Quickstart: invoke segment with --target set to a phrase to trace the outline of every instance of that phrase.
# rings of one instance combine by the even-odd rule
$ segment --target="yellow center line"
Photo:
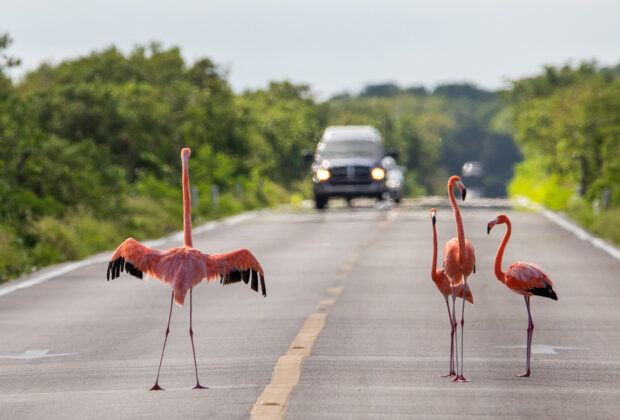
[[[320,300],[316,306],[320,308],[326,306],[331,306],[335,304],[335,299],[323,299],[325,300]]]
[[[276,419],[281,420],[285,418],[289,398],[300,379],[304,359],[311,354],[312,349],[325,325],[327,316],[326,307],[336,304],[336,297],[342,293],[343,286],[329,287],[326,292],[331,298],[320,300],[317,305],[317,310],[324,310],[321,312],[311,313],[306,319],[303,326],[291,343],[286,353],[279,358],[273,370],[271,380],[252,407],[251,414],[251,419],[256,420]],[[347,256],[347,264],[340,267],[341,272],[335,278],[341,281],[346,280],[358,261],[362,250],[374,241],[379,232],[387,227],[397,217],[397,211],[388,214],[387,219],[380,222],[366,239]]]
[[[341,286],[337,287],[331,287],[327,289],[327,293],[331,295],[335,295],[339,294],[343,291],[343,287]]]
[[[346,263],[348,264],[344,264],[339,268],[343,271],[352,271],[354,267],[354,263]]]
[[[335,276],[335,280],[342,281],[346,280],[346,279],[348,276],[348,274],[346,273],[340,273]]]

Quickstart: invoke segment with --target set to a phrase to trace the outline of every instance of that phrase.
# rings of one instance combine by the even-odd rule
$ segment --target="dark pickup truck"
[[[324,209],[330,197],[342,197],[348,200],[357,197],[371,197],[380,199],[390,196],[395,202],[400,202],[403,177],[402,172],[390,154],[386,154],[382,145],[382,139],[380,133],[374,128],[370,126],[331,126],[326,129],[314,153],[312,166],[315,204],[318,209]],[[312,161],[312,154],[306,157]]]

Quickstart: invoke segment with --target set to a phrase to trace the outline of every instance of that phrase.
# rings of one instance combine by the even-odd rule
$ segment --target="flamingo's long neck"
[[[506,224],[507,228],[503,239],[498,249],[495,261],[494,267],[494,271],[497,278],[503,283],[505,283],[505,274],[502,270],[502,261],[505,249],[511,234],[511,224],[509,220],[506,220]]]
[[[453,181],[450,181],[448,185],[449,198],[453,209],[456,224],[457,232],[458,245],[459,259],[463,258],[465,254],[465,237],[462,220],[460,212],[458,205],[454,196],[454,189],[455,185]]]
[[[191,230],[191,200],[189,186],[188,164],[189,156],[186,158],[182,158],[182,178],[183,200],[183,212],[184,234],[184,246],[189,247],[193,247],[192,237]]]
[[[437,266],[437,236],[435,224],[433,223],[432,227],[433,231],[433,253],[431,271],[431,277],[433,281],[437,281],[436,264]]]

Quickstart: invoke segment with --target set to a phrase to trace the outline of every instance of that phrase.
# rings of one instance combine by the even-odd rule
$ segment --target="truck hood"
[[[348,166],[361,166],[374,167],[378,166],[381,167],[381,159],[375,159],[359,157],[351,157],[349,158],[341,158],[328,160],[324,160],[320,162],[315,162],[314,167],[317,168],[321,167],[328,168]]]

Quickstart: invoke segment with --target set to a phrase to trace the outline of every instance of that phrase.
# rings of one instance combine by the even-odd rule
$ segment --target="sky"
[[[390,82],[405,87],[422,85],[430,89],[442,83],[470,82],[487,89],[505,88],[511,80],[537,74],[547,65],[577,64],[581,61],[596,59],[602,66],[620,63],[620,2],[616,0],[427,0],[363,0],[349,1],[327,0],[173,0],[1,0],[0,33],[8,32],[14,41],[7,53],[22,59],[22,66],[10,73],[15,80],[44,62],[57,63],[114,45],[127,54],[136,46],[158,41],[166,48],[178,45],[188,64],[206,56],[226,70],[228,80],[235,91],[265,88],[270,81],[288,80],[309,85],[316,96],[325,98],[343,92],[357,93],[367,84]]]

